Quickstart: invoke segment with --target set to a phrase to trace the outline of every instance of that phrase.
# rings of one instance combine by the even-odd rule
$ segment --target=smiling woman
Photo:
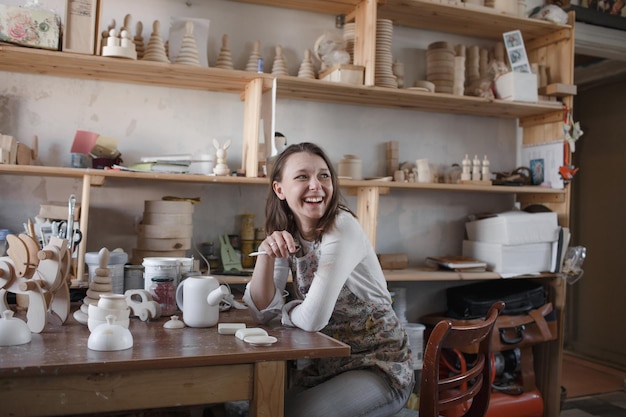
[[[258,247],[266,255],[258,258],[251,281],[247,286],[244,297],[254,318],[263,324],[280,315],[283,325],[310,331],[319,331],[350,345],[352,354],[347,357],[322,359],[307,366],[297,378],[293,390],[285,394],[285,416],[307,416],[330,415],[339,417],[392,415],[403,407],[412,391],[414,383],[413,363],[406,332],[391,306],[391,300],[383,273],[374,250],[355,216],[342,201],[337,182],[337,175],[326,153],[317,144],[301,143],[288,146],[276,159],[271,176],[266,208],[266,228],[268,235]],[[295,299],[287,302],[282,297],[290,271],[293,280]]]

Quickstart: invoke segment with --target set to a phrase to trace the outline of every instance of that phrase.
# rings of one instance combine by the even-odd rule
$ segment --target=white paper
[[[564,165],[564,140],[559,140],[553,142],[535,145],[523,145],[521,154],[522,160],[522,165],[531,168],[531,161],[543,159],[544,182],[549,183],[551,188],[560,189],[564,189],[564,183],[559,173],[559,168]]]

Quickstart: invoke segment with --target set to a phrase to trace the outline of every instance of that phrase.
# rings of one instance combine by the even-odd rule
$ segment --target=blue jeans
[[[323,383],[311,388],[294,387],[285,394],[285,417],[387,417],[392,416],[404,407],[414,387],[406,387],[401,391],[397,391],[392,388],[384,377],[375,372],[367,370],[353,370],[341,374]]]

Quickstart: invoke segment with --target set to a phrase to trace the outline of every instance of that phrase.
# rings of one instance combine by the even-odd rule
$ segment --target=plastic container
[[[124,266],[128,261],[128,254],[122,251],[114,251],[116,250],[110,252],[108,265],[112,286],[112,292],[116,294],[124,294]],[[99,252],[87,252],[85,255],[85,261],[88,266],[89,276],[89,282],[91,283],[95,276],[95,272],[99,265]]]
[[[144,289],[144,279],[143,275],[144,273],[144,269],[143,265],[124,265],[124,291],[135,289]]]
[[[414,367],[415,370],[421,370],[423,365],[423,353],[424,349],[423,344],[423,336],[425,328],[425,325],[418,323],[407,323],[404,325],[409,339],[409,344],[411,349],[413,353]]]
[[[153,277],[150,289],[150,293],[155,301],[159,303],[161,307],[161,314],[165,316],[173,315],[176,311],[176,289],[173,278],[169,277]]]
[[[179,258],[165,257],[147,257],[143,259],[144,273],[144,290],[150,291],[152,283],[152,278],[157,277],[166,277],[173,278],[176,283],[179,275]]]
[[[5,256],[6,254],[7,246],[6,239],[7,235],[11,234],[11,231],[8,229],[0,229],[0,256]]]

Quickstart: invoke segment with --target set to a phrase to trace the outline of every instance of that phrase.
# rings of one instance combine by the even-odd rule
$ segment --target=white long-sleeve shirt
[[[309,331],[319,331],[327,325],[335,307],[335,303],[344,284],[358,298],[379,303],[392,304],[383,273],[373,248],[358,221],[349,213],[340,211],[336,219],[334,227],[322,237],[319,249],[320,251],[319,264],[309,291],[304,300],[293,300],[285,305],[282,299],[289,272],[289,261],[283,257],[275,259],[274,280],[276,290],[273,300],[267,308],[259,311],[254,304],[247,286],[243,297],[257,321],[265,323],[282,313],[282,323]],[[312,242],[301,242],[307,253],[314,248]]]

